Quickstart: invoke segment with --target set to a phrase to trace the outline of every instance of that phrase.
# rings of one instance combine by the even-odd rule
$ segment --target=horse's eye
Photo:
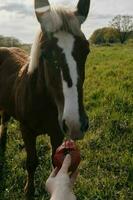
[[[57,64],[55,68],[57,69],[55,70],[59,70],[59,66]]]
[[[57,65],[58,64],[57,60],[54,60],[54,64]]]
[[[56,53],[53,49],[52,54],[53,58],[56,58]]]

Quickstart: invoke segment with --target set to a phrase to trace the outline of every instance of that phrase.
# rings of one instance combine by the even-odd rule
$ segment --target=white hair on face
[[[57,45],[62,49],[64,54],[65,54],[66,61],[68,66],[70,75],[72,82],[72,87],[68,87],[68,84],[65,79],[64,81],[63,72],[62,74],[63,90],[64,98],[65,102],[64,109],[63,117],[66,121],[67,126],[72,129],[76,127],[77,130],[79,130],[80,126],[79,106],[78,99],[78,95],[77,86],[78,78],[77,65],[72,55],[73,48],[75,39],[74,38],[71,34],[61,31],[59,32],[54,34],[54,35],[58,40]]]
[[[39,29],[37,33],[31,49],[30,58],[29,66],[28,68],[28,72],[29,74],[34,72],[34,70],[38,67],[40,55],[41,54],[41,50],[40,45],[41,45],[40,40],[41,29],[40,31]]]

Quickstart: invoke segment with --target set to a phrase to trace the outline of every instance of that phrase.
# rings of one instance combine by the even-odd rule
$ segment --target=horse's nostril
[[[82,125],[81,130],[82,132],[86,132],[88,130],[89,126],[88,120],[85,120],[83,124]]]
[[[88,121],[85,126],[85,131],[87,131],[89,127]]]
[[[63,131],[66,133],[68,130],[68,128],[66,124],[65,120],[63,120]]]

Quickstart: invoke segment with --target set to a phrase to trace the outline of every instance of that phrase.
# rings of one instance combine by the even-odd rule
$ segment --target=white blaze
[[[70,76],[72,80],[72,87],[68,87],[68,85],[66,81],[64,79],[63,74],[62,72],[63,90],[64,98],[65,102],[64,109],[63,117],[66,121],[66,123],[70,129],[71,128],[73,129],[79,130],[80,126],[79,110],[78,99],[77,82],[78,80],[77,65],[72,55],[74,44],[75,39],[74,38],[71,34],[61,31],[59,32],[54,34],[54,35],[58,40],[58,46],[62,49],[64,54],[65,54],[66,61],[69,69]]]

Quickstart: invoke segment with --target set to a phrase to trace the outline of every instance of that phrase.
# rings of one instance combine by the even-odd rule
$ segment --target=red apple
[[[71,165],[69,169],[69,171],[74,172],[77,168],[79,164],[81,159],[80,156],[80,152],[73,140],[67,140],[63,142],[62,145],[59,146],[56,151],[54,157],[53,162],[55,166],[59,169],[61,168],[63,162],[66,155],[69,154],[71,155]]]

